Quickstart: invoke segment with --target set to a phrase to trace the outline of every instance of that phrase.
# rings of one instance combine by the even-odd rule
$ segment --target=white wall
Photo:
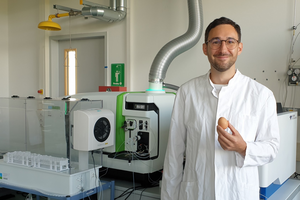
[[[98,33],[107,32],[107,60],[108,72],[107,79],[110,86],[110,67],[112,63],[127,63],[126,44],[126,30],[127,18],[119,22],[109,23],[105,22],[101,20],[90,17],[86,19],[82,16],[74,16],[70,18],[66,17],[58,19],[53,19],[53,21],[59,23],[63,30],[57,32],[53,31],[49,32],[47,36],[61,36],[66,35],[71,36],[71,46],[72,44],[72,34]],[[49,0],[48,8],[50,14],[55,14],[58,10],[53,9],[53,5],[58,5],[62,6],[76,9],[81,10],[82,6],[79,1],[69,0]],[[91,2],[109,6],[109,1],[101,0],[95,0]],[[59,13],[64,13],[64,11],[59,11]],[[125,68],[128,68],[127,64]]]
[[[52,19],[61,25],[63,31],[55,32],[48,32],[37,29],[37,24],[43,20],[47,20],[49,14],[54,14],[58,11],[53,9],[53,4],[79,9],[83,8],[77,0],[48,0],[44,1],[32,0],[24,1],[18,0],[0,1],[1,45],[1,63],[0,96],[6,96],[16,94],[21,96],[38,95],[36,91],[41,88],[46,89],[49,77],[45,75],[49,69],[49,36],[67,35],[88,33],[107,32],[108,40],[107,64],[125,62],[126,71],[126,83],[129,90],[134,91],[143,91],[148,88],[148,74],[154,58],[160,49],[169,41],[185,33],[188,26],[187,0],[128,0],[128,14],[124,21],[113,23],[108,23],[92,18],[86,19],[80,17]],[[284,93],[288,92],[286,106],[300,107],[299,94],[299,87],[286,87],[285,76],[287,69],[287,61],[292,33],[291,28],[294,24],[294,0],[288,0],[275,1],[269,0],[261,1],[257,0],[249,1],[230,0],[226,1],[208,0],[203,0],[204,20],[204,29],[214,19],[224,15],[237,22],[242,27],[242,41],[244,45],[244,49],[237,62],[237,68],[243,73],[266,85],[273,91],[278,101],[284,102],[285,98]],[[203,35],[197,45],[190,50],[178,56],[170,65],[165,82],[179,85],[196,76],[206,73],[209,68],[209,64],[202,52]],[[293,57],[296,61],[300,56],[300,36],[296,43]],[[297,13],[295,24],[300,23],[300,7],[298,2]],[[92,2],[109,5],[109,0],[94,0]]]
[[[1,71],[0,76],[0,96],[6,97],[15,94],[24,97],[31,95],[38,97],[37,90],[44,89],[45,97],[50,92],[46,90],[49,88],[49,36],[71,35],[75,34],[90,33],[107,32],[108,38],[108,42],[107,63],[109,67],[111,63],[127,63],[126,52],[126,19],[120,22],[112,23],[107,23],[93,18],[85,19],[82,16],[78,17],[72,17],[70,21],[68,17],[52,20],[61,24],[62,30],[58,32],[52,32],[41,30],[37,28],[39,22],[44,21],[48,19],[49,14],[56,14],[57,10],[52,8],[54,4],[77,9],[81,9],[82,5],[76,0],[47,0],[43,1],[35,0],[29,0],[25,1],[19,0],[2,0],[0,4],[1,17],[0,22],[1,27],[0,50]],[[93,2],[105,5],[109,5],[109,0],[94,0]],[[59,11],[60,14],[65,11]]]
[[[0,97],[6,97],[9,95],[9,91],[8,76],[9,75],[8,68],[8,17],[7,12],[8,0],[3,0],[1,1],[0,2],[0,28],[1,32],[0,43]]]
[[[239,57],[236,66],[242,73],[252,78],[265,85],[272,90],[278,102],[282,102],[287,107],[291,107],[300,108],[300,86],[287,86],[286,78],[288,58],[292,36],[292,26],[300,23],[300,1],[296,7],[296,17],[294,20],[294,0],[288,0],[275,1],[269,0],[262,1],[258,0],[249,1],[231,0],[223,1],[215,0],[202,0],[203,5],[204,27],[203,34],[199,42],[196,46],[174,59],[167,72],[165,82],[177,85],[179,86],[190,79],[203,74],[207,73],[210,67],[207,58],[203,54],[202,49],[202,45],[204,41],[204,32],[209,23],[215,19],[223,16],[228,17],[235,21],[241,26],[242,32],[242,40],[244,47],[242,54]],[[148,88],[148,76],[151,65],[157,53],[166,43],[179,36],[185,33],[187,29],[188,20],[187,1],[179,0],[139,0],[131,2],[131,18],[130,22],[131,26],[130,33],[131,75],[132,81],[129,88],[134,91],[144,90]],[[300,57],[300,37],[296,40],[294,52],[292,58],[297,61]],[[298,142],[300,142],[300,129],[298,129]],[[300,33],[300,25],[296,33]]]
[[[39,59],[38,55],[39,50],[39,46],[37,25],[39,21],[39,5],[38,0],[21,1],[17,0],[8,0],[8,49],[9,71],[9,95],[16,94],[20,96],[24,96],[35,95],[38,89],[39,81],[39,67]]]
[[[274,93],[278,101],[283,101],[283,96],[278,94],[284,92],[279,90],[280,86],[287,84],[283,83],[287,69],[287,60],[292,33],[291,28],[293,24],[293,6],[294,2],[290,0],[274,1],[270,0],[260,1],[259,0],[249,1],[230,0],[226,1],[208,0],[203,0],[204,26],[204,30],[211,21],[222,16],[228,17],[234,20],[241,26],[242,32],[242,41],[244,45],[244,49],[242,53],[239,57],[236,66],[241,72],[253,78],[270,88]],[[147,78],[150,67],[155,56],[164,44],[184,33],[187,29],[188,20],[187,5],[187,1],[175,0],[140,0],[132,2],[131,22],[132,26],[131,33],[131,55],[132,53],[131,66],[132,76],[134,80],[130,86],[131,90],[144,90],[148,88]],[[168,70],[165,82],[180,85],[190,79],[205,73],[209,70],[210,66],[202,51],[202,44],[204,41],[204,32],[198,44],[190,50],[178,56],[171,64]],[[300,37],[297,45],[294,60],[300,57],[299,51],[300,47]],[[300,23],[300,8],[298,3],[298,12],[297,22]],[[300,87],[295,90],[298,95]],[[299,102],[293,106],[300,106],[300,100]],[[291,106],[288,100],[287,106]]]

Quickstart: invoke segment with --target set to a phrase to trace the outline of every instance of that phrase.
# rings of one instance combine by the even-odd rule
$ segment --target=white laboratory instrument
[[[78,170],[72,169],[58,172],[18,165],[7,163],[0,159],[0,183],[8,185],[22,188],[30,190],[35,190],[47,195],[55,196],[60,197],[71,196],[79,193],[83,191],[87,191],[94,188],[99,186],[98,181],[98,176],[99,166],[95,167],[95,170],[92,165],[91,168],[87,170],[80,171],[76,165],[72,166]]]
[[[99,176],[100,162],[89,162],[89,159],[85,159],[84,168],[80,167],[81,164],[79,156],[80,152],[71,148],[71,133],[74,123],[73,118],[74,112],[78,110],[88,112],[92,110],[99,110],[102,106],[102,101],[84,101],[73,99],[71,100],[67,99],[61,100],[48,98],[42,99],[10,98],[0,98],[0,119],[8,119],[6,120],[0,120],[0,133],[1,143],[7,143],[7,145],[0,145],[0,152],[4,155],[4,159],[0,159],[0,184],[9,188],[14,187],[37,191],[46,195],[61,197],[72,196],[95,188],[99,186],[98,178]],[[32,142],[35,135],[42,136],[43,139],[38,142]],[[86,124],[81,123],[82,127],[86,127]],[[109,116],[113,118],[111,111]],[[31,126],[33,121],[35,126]],[[34,127],[36,130],[32,131]]]
[[[104,148],[103,162],[102,166],[110,169],[107,172],[120,178],[125,178],[128,176],[132,180],[132,172],[135,172],[135,176],[138,182],[149,181],[148,175],[152,174],[153,180],[155,176],[151,173],[155,173],[160,177],[163,165],[167,143],[172,110],[175,97],[175,93],[135,92],[97,92],[95,93],[89,93],[77,94],[71,97],[79,98],[83,98],[91,100],[103,100],[103,109],[111,110],[115,116],[115,133],[116,133],[114,146],[106,148]],[[116,171],[121,171],[121,173],[116,173]]]
[[[290,176],[296,172],[296,158],[297,136],[297,112],[285,112],[278,114],[278,119],[280,134],[280,148],[275,160],[272,162],[263,166],[259,167],[259,179],[260,187],[261,199],[265,199],[268,198],[285,183]]]
[[[93,108],[95,109],[90,109],[78,110],[74,111],[73,135],[73,148],[80,151],[90,151],[111,146],[114,144],[115,138],[115,118],[113,112],[109,110],[105,109]]]

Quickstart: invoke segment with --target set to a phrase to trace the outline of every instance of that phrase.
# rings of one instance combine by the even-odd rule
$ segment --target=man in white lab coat
[[[207,28],[205,34],[205,42],[203,46],[203,52],[208,58],[211,68],[207,74],[193,79],[182,85],[177,93],[172,116],[167,150],[164,165],[161,195],[161,200],[259,200],[259,180],[257,167],[273,161],[278,151],[279,145],[279,131],[276,110],[276,103],[273,93],[266,87],[243,75],[236,69],[235,64],[237,57],[241,54],[243,47],[241,40],[241,31],[239,25],[227,18],[223,17],[213,21]],[[217,124],[219,117],[225,117],[229,122],[229,127],[225,130]]]

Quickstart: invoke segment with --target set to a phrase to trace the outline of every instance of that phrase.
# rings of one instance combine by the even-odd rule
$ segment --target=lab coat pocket
[[[198,192],[199,194],[198,182],[182,182],[180,188],[179,199],[182,200],[197,200],[199,195]]]

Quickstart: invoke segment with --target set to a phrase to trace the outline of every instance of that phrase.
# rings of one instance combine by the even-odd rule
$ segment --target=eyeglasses
[[[206,44],[209,43],[211,48],[215,50],[220,48],[222,44],[223,41],[225,41],[226,47],[230,50],[231,50],[237,47],[237,46],[239,42],[239,41],[233,38],[229,38],[225,40],[221,40],[217,38],[214,38],[206,42]]]

